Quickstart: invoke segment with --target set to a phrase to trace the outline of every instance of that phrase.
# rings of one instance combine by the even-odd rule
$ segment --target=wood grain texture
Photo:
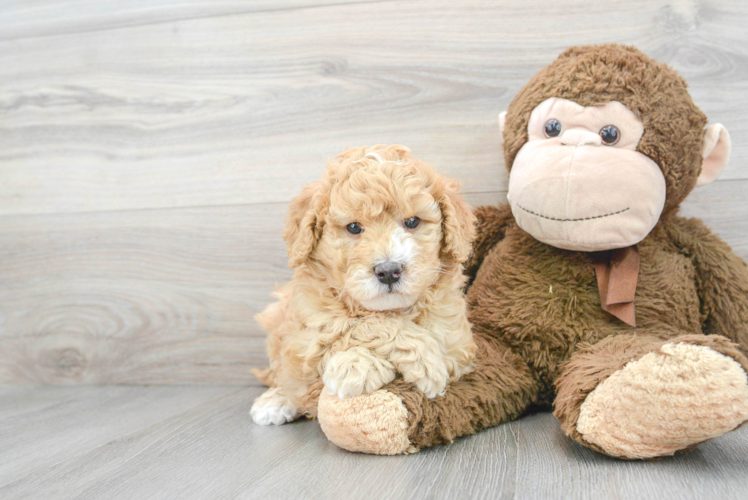
[[[0,33],[0,40],[63,35],[189,20],[251,13],[315,8],[341,4],[389,1],[393,0],[253,0],[249,2],[238,0],[216,0],[208,2],[201,0],[120,0],[113,2],[103,2],[95,0],[67,0],[63,2],[52,2],[48,0],[5,1],[1,6],[0,22],[4,29]]]
[[[659,500],[665,498],[699,499],[706,498],[740,499],[745,497],[745,486],[748,479],[748,429],[744,428],[704,444],[691,452],[656,461],[623,461],[602,455],[569,440],[560,429],[559,424],[548,412],[522,418],[519,422],[516,498],[555,498],[562,499],[580,498]]]
[[[689,453],[655,462],[621,461],[605,457],[565,439],[556,420],[548,412],[532,415],[454,442],[407,456],[383,457],[347,453],[327,441],[315,421],[303,421],[279,427],[254,426],[247,414],[252,400],[262,392],[260,388],[170,386],[166,387],[100,387],[0,389],[0,471],[0,495],[4,499],[36,498],[75,499],[287,498],[498,499],[604,499],[719,498],[725,500],[744,499],[748,468],[748,426],[718,438]]]
[[[0,228],[0,339],[4,345],[0,357],[0,383],[45,384],[101,384],[218,383],[256,384],[248,369],[266,365],[264,332],[252,317],[272,301],[270,291],[292,278],[281,233],[286,205],[268,204],[75,214],[4,216]],[[718,182],[694,192],[683,206],[684,215],[702,217],[724,237],[743,258],[748,258],[748,210],[737,212],[748,189],[748,181]],[[466,196],[473,205],[505,202],[505,192]]]
[[[504,200],[507,182],[495,116],[530,77],[569,45],[610,41],[630,42],[679,69],[689,81],[694,99],[711,118],[728,126],[734,143],[733,158],[718,183],[695,192],[683,206],[686,214],[703,218],[746,259],[748,252],[748,127],[743,110],[748,102],[748,52],[744,43],[748,9],[746,2],[633,1],[614,5],[587,0],[562,4],[540,0],[509,2],[286,0],[274,1],[124,0],[120,2],[32,0],[0,3],[0,262],[0,384],[224,383],[255,384],[247,368],[265,364],[264,335],[251,317],[271,301],[270,291],[291,277],[280,235],[287,203],[303,185],[319,177],[327,160],[347,146],[400,141],[438,168],[461,180],[471,204],[494,204]]]
[[[252,317],[273,300],[269,293],[292,277],[281,235],[286,209],[285,203],[75,214],[4,216],[0,227],[0,338],[4,347],[0,354],[0,383],[90,384],[141,383],[255,383],[248,368],[266,365],[264,333]],[[484,202],[501,194],[467,198],[471,201]]]
[[[496,117],[531,75],[571,44],[611,41],[634,43],[652,55],[672,64],[688,78],[695,100],[713,120],[725,123],[733,134],[736,159],[748,157],[748,130],[742,111],[748,88],[743,34],[748,5],[743,2],[696,3],[637,0],[613,6],[591,2],[471,2],[465,6],[448,0],[358,3],[223,15],[218,2],[216,16],[107,30],[11,39],[0,42],[0,78],[6,83],[0,95],[0,138],[0,214],[76,212],[288,201],[305,184],[316,178],[323,163],[348,145],[397,142],[409,145],[418,155],[464,180],[467,192],[501,191],[506,185],[493,173],[502,166]],[[735,162],[724,172],[724,179],[748,178],[746,162]],[[106,10],[89,22],[105,25]]]
[[[268,303],[275,284],[291,279],[280,233],[285,207],[280,204],[189,209],[9,217],[0,226],[0,249],[3,286],[0,290],[3,353],[0,357],[0,380],[33,383],[156,383],[202,381],[246,383],[251,380],[248,367],[264,364],[264,341],[252,316]]]

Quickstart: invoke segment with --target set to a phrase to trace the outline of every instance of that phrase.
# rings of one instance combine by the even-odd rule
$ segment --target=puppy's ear
[[[469,258],[472,250],[472,243],[476,235],[476,218],[467,203],[463,201],[459,193],[459,183],[454,180],[448,180],[443,195],[439,201],[443,219],[444,245],[443,251],[447,252],[456,262],[463,263]]]
[[[318,180],[304,188],[301,193],[292,200],[285,221],[285,226],[283,237],[286,243],[289,256],[289,267],[295,268],[302,264],[308,258],[321,234],[321,229],[317,209],[318,197],[322,190],[322,181]]]

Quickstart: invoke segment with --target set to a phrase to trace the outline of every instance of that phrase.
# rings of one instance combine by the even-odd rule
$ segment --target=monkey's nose
[[[600,135],[589,131],[576,129],[571,129],[562,133],[560,139],[561,145],[578,146],[583,146],[587,145],[594,146],[601,146],[601,139]]]
[[[402,273],[403,267],[399,262],[388,261],[374,266],[374,272],[380,282],[389,285],[396,283],[400,278]]]

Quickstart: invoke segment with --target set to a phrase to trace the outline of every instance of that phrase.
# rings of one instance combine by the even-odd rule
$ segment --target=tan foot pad
[[[678,343],[667,343],[657,352],[651,352],[611,375],[589,394],[582,405],[577,428],[585,440],[598,446],[610,455],[629,458],[649,458],[671,455],[678,451],[730,431],[748,419],[748,379],[746,373],[736,361],[708,347]]]
[[[369,394],[342,399],[329,395],[324,388],[319,399],[317,416],[321,427],[328,439],[340,447],[350,451],[384,455],[393,455],[417,451],[410,443],[407,433],[408,423],[406,407],[398,396],[385,390],[379,390]]]

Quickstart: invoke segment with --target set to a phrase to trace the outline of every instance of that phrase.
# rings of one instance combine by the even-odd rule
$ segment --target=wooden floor
[[[383,457],[354,454],[341,450],[325,439],[316,421],[303,421],[279,427],[254,426],[247,416],[251,401],[263,389],[255,387],[203,386],[116,387],[0,389],[0,499],[181,499],[194,498],[311,499],[636,499],[745,499],[748,492],[748,426],[703,445],[690,453],[656,462],[624,462],[605,457],[566,440],[552,415],[541,412],[460,440],[449,446],[425,450],[412,456]]]

